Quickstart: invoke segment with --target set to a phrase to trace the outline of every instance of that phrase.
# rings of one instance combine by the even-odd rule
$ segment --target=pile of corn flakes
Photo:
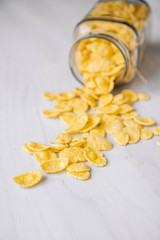
[[[40,163],[40,167],[43,172],[50,174],[66,171],[71,177],[81,180],[86,180],[90,178],[90,174],[91,168],[85,163],[87,162],[98,167],[106,166],[108,160],[100,151],[110,151],[114,145],[107,139],[107,135],[111,135],[115,137],[115,142],[120,145],[123,146],[136,143],[141,139],[149,139],[153,137],[153,135],[160,135],[160,127],[156,127],[152,130],[144,127],[155,125],[155,121],[150,118],[143,118],[138,115],[133,104],[138,101],[149,100],[149,96],[142,93],[136,93],[127,89],[114,96],[111,92],[114,86],[108,85],[104,87],[102,82],[96,90],[87,87],[75,88],[74,91],[62,93],[55,93],[45,92],[44,97],[45,99],[56,102],[53,110],[43,110],[43,116],[50,118],[59,118],[66,126],[65,133],[61,133],[56,136],[55,142],[51,142],[47,145],[31,142],[23,145],[23,149],[30,154]],[[29,173],[26,173],[16,176],[13,180],[22,187],[31,187],[38,184],[42,181],[42,173],[37,171]],[[158,141],[157,145],[160,145],[160,141]]]

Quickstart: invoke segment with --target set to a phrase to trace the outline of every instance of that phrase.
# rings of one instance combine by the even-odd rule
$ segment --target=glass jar
[[[151,14],[150,8],[146,2],[141,0],[108,0],[110,1],[104,0],[97,2],[93,8],[89,12],[77,25],[74,32],[74,42],[70,51],[69,59],[71,71],[77,80],[90,88],[95,88],[100,80],[103,79],[114,82],[114,84],[119,84],[129,82],[135,76],[136,70],[140,64],[146,47],[149,41],[150,33],[150,28]]]

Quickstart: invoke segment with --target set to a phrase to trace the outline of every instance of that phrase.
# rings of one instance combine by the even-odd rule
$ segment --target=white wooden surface
[[[160,240],[160,149],[156,144],[158,136],[148,141],[142,141],[138,144],[125,147],[115,145],[112,151],[105,153],[110,163],[104,168],[93,168],[91,180],[83,182],[70,178],[67,174],[48,175],[45,181],[37,187],[30,189],[22,189],[11,181],[15,175],[28,171],[39,170],[39,164],[30,156],[21,149],[22,144],[29,141],[35,141],[45,143],[53,141],[56,134],[65,130],[64,125],[58,120],[45,119],[40,112],[44,109],[52,109],[52,103],[46,101],[41,97],[45,90],[59,92],[69,90],[79,85],[71,74],[68,65],[68,54],[71,44],[73,27],[83,16],[93,4],[93,1],[85,0],[28,0],[0,1],[0,148],[0,240],[41,240],[45,239],[66,240],[98,240]],[[150,1],[153,11],[153,22],[152,43],[147,52],[141,71],[148,80],[148,84],[144,85],[137,77],[132,83],[125,87],[148,93],[151,97],[151,101],[136,103],[136,107],[142,116],[151,116],[160,124],[160,28],[160,2],[156,0]],[[113,138],[109,138],[114,142]]]

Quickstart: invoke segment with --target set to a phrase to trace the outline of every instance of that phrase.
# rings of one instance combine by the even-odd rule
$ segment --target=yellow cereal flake
[[[125,114],[130,112],[134,110],[134,107],[128,104],[124,104],[122,105],[121,105],[119,110],[119,114]]]
[[[89,147],[90,146],[98,150],[103,151],[108,151],[112,149],[112,143],[109,141],[104,137],[100,135],[96,135],[90,134],[87,139],[87,143]]]
[[[158,139],[157,144],[160,148],[160,140],[159,141]]]
[[[111,105],[100,107],[98,108],[98,112],[102,113],[111,114],[118,114],[119,112],[119,106],[114,104],[109,104]]]
[[[70,147],[72,148],[67,148],[63,150],[59,153],[59,156],[62,158],[67,158],[69,159],[69,163],[82,162],[86,161],[83,151],[83,148],[79,147]]]
[[[60,113],[60,112],[52,110],[45,110],[41,113],[43,113],[43,115],[49,118],[55,118],[59,117]]]
[[[136,122],[144,126],[151,126],[155,124],[155,121],[150,118],[142,118],[138,116],[137,116],[134,118]]]
[[[129,140],[129,135],[126,133],[122,131],[121,131],[117,133],[115,137],[115,141],[116,141],[118,145],[124,146],[128,144]]]
[[[28,145],[28,147],[34,151],[42,151],[47,149],[50,148],[48,145],[46,145],[34,142],[29,142]]]
[[[95,77],[93,76],[91,77],[89,77],[89,78],[85,80],[85,85],[88,89],[92,89],[92,90],[96,88],[96,86]],[[83,76],[86,75],[84,72]],[[97,93],[96,92],[96,94],[97,94]]]
[[[70,133],[73,134],[78,132],[82,129],[84,128],[88,121],[88,115],[86,114],[83,114],[79,115],[72,120],[69,126],[66,130],[66,133]]]
[[[70,134],[64,133],[59,133],[61,134],[57,134],[56,137],[56,143],[61,144],[69,144],[72,140],[72,136]]]
[[[141,136],[140,134],[141,139],[143,139],[147,140],[153,137],[153,132],[149,129],[141,129]]]
[[[82,132],[87,132],[91,130],[97,126],[100,122],[101,120],[101,116],[100,115],[92,114],[88,114],[88,121],[86,125],[79,131]]]
[[[67,101],[76,97],[76,96],[75,92],[69,91],[70,92],[66,92],[57,94],[57,99],[65,101]]]
[[[132,119],[126,119],[128,120],[124,120],[123,123],[126,127],[130,128],[134,128],[140,130],[142,127],[142,125],[136,122]]]
[[[49,142],[49,143],[52,147],[52,149],[54,152],[58,152],[68,147],[68,144],[62,144]]]
[[[108,105],[112,102],[113,98],[113,95],[110,93],[103,95],[100,96],[99,101],[101,107]]]
[[[90,131],[90,134],[99,135],[103,136],[104,137],[106,133],[104,124],[100,124],[102,125],[99,125]]]
[[[96,85],[97,85],[96,89],[95,89],[98,94],[110,93],[113,89],[114,87],[114,81],[108,80],[106,78],[98,77],[96,79]]]
[[[142,101],[145,100],[143,101],[148,100],[151,98],[146,94],[142,93],[137,93],[138,100]]]
[[[88,180],[90,177],[90,172],[89,171],[79,172],[72,172],[68,171],[67,173],[69,173],[67,174],[74,178],[81,180]]]
[[[57,94],[56,93],[46,92],[45,92],[43,96],[46,100],[57,100]]]
[[[106,127],[106,130],[107,134],[114,135],[118,134],[116,133],[122,130],[123,128],[123,124],[121,120],[119,119],[115,119],[107,123],[105,129]]]
[[[91,133],[86,132],[82,134],[82,137],[85,139],[87,139],[90,134]]]
[[[88,105],[92,107],[96,107],[97,105],[96,100],[90,95],[86,93],[84,94],[82,94],[81,97]]]
[[[69,165],[68,165],[66,169],[67,171],[72,172],[81,172],[90,171],[91,170],[89,166],[87,164],[83,163],[73,163]]]
[[[29,147],[28,144],[23,144],[22,148],[28,153],[33,154],[34,152],[34,150]]]
[[[116,119],[120,119],[120,117],[115,115],[103,114],[102,117],[102,121],[104,125],[106,123],[107,121],[107,123]]]
[[[153,133],[156,135],[160,135],[160,126],[157,127],[153,129]]]
[[[130,103],[128,102],[130,101],[128,97],[123,95],[122,93],[115,95],[113,101],[114,104],[119,105]]]
[[[133,90],[125,89],[127,90],[123,90],[122,93],[122,94],[130,100],[130,102],[136,102],[138,99],[137,94],[132,91]]]
[[[68,103],[66,102],[59,102],[55,105],[54,106],[54,107],[57,111],[62,112],[71,112],[73,110],[72,106],[68,105]]]
[[[48,148],[47,150],[36,152],[35,152],[33,156],[34,156],[35,159],[40,163],[42,163],[46,161],[51,160],[54,158],[57,158],[57,156],[55,152],[51,151],[50,152]]]
[[[59,172],[63,170],[67,167],[68,163],[68,158],[57,158],[50,160],[42,163],[40,166],[43,172],[50,173],[55,173]]]
[[[85,93],[84,88],[84,87],[80,88],[75,88],[74,91],[78,97],[79,97],[83,94]]]
[[[32,187],[36,185],[41,182],[43,176],[41,172],[37,171],[35,171],[33,172],[21,174],[13,178],[13,181],[22,187],[29,188],[27,187]]]
[[[140,138],[140,130],[135,128],[127,127],[126,127],[123,129],[125,133],[129,136],[129,140],[128,143],[130,144],[134,144],[138,142]]]
[[[87,160],[88,161],[92,164],[96,166],[101,167],[105,166],[107,163],[107,159],[102,155],[100,151],[99,151],[93,147],[89,147],[89,146],[84,149],[84,154]]]
[[[79,147],[83,146],[86,142],[86,140],[82,137],[75,137],[74,139],[73,137],[71,144],[70,142],[70,146],[75,147]]]
[[[84,89],[84,93],[85,92],[90,95],[90,96],[96,100],[100,99],[99,98],[98,94],[96,93],[95,92],[95,91],[85,87]]]
[[[137,116],[139,115],[135,112],[133,111],[122,115],[121,118],[126,120],[133,119],[134,119],[135,116]]]
[[[61,114],[60,119],[65,125],[69,126],[71,122],[76,116],[74,113],[70,112],[66,112],[66,113]]]
[[[79,115],[79,114],[83,114],[83,113],[87,112],[87,111],[89,107],[89,105],[83,100],[79,98],[76,98],[72,100],[71,99],[70,104],[73,108],[73,112]]]

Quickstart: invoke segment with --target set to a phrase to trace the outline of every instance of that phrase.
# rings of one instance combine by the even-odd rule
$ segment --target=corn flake
[[[136,112],[132,111],[133,112],[127,113],[122,115],[121,118],[125,120],[134,119],[135,116],[139,116],[138,115]]]
[[[96,100],[100,99],[99,98],[98,94],[94,92],[96,91],[93,90],[88,88],[84,88],[84,92],[88,94],[93,98]]]
[[[109,141],[104,137],[100,135],[96,135],[90,134],[87,139],[87,143],[89,147],[90,146],[98,150],[103,151],[108,151],[112,149],[112,143]]]
[[[134,107],[128,104],[124,104],[122,105],[121,105],[119,110],[119,114],[125,114],[130,112],[134,110]]]
[[[42,151],[48,149],[49,147],[50,146],[46,145],[34,142],[29,142],[28,145],[28,147],[34,151]]]
[[[98,112],[102,113],[113,114],[118,114],[119,112],[119,106],[114,104],[109,104],[111,105],[100,107],[98,108]]]
[[[57,134],[56,137],[56,143],[61,144],[69,144],[72,140],[72,136],[70,134],[64,133],[60,133],[62,134]]]
[[[129,128],[134,128],[140,130],[142,127],[142,125],[136,122],[132,119],[126,119],[128,120],[124,120],[123,123],[123,124]]]
[[[68,158],[69,160],[70,165],[71,163],[80,162],[86,161],[83,151],[83,148],[78,147],[74,147],[72,148],[67,148],[61,151],[59,154],[61,158]]]
[[[96,89],[95,89],[98,94],[102,94],[111,92],[113,90],[114,86],[114,81],[108,80],[101,77],[97,77],[96,79],[96,83],[97,85]]]
[[[136,102],[138,99],[137,94],[132,91],[133,90],[125,89],[127,90],[123,90],[122,93],[122,94],[130,100],[130,102]]]
[[[85,144],[86,142],[86,140],[82,137],[75,137],[74,139],[73,137],[71,144],[70,142],[70,146],[75,147],[79,147]]]
[[[45,92],[43,96],[46,100],[57,100],[57,95],[59,94],[49,92]]]
[[[142,125],[146,126],[150,126],[155,124],[155,121],[150,118],[141,118],[138,116],[137,116],[134,118],[136,122]]]
[[[157,127],[153,129],[153,133],[156,135],[160,135],[160,126]]]
[[[91,170],[89,166],[87,164],[83,163],[73,163],[69,165],[68,165],[66,169],[67,171],[72,172],[79,172],[90,171]]]
[[[84,95],[84,91],[85,92],[83,87],[81,88],[75,88],[74,91],[76,94],[76,95],[80,97],[83,93]]]
[[[57,156],[55,152],[51,151],[49,151],[48,149],[44,151],[35,152],[34,155],[35,159],[40,163],[42,163],[46,161],[51,160],[54,158],[57,158]]]
[[[101,107],[108,105],[112,102],[113,98],[113,95],[110,93],[103,95],[100,96],[99,101]]]
[[[51,142],[49,143],[52,147],[52,149],[54,152],[58,152],[68,147],[68,144],[64,144],[60,143],[62,144],[58,143],[54,143]]]
[[[52,110],[45,110],[41,113],[43,113],[43,115],[49,118],[55,118],[59,117],[60,113],[60,112]]]
[[[76,97],[76,94],[74,92],[70,91],[68,92],[66,92],[57,94],[57,99],[65,101],[67,101]]]
[[[88,121],[86,125],[85,124],[84,128],[81,129],[80,132],[87,132],[91,130],[97,126],[100,122],[101,120],[101,116],[93,114],[88,114]]]
[[[89,132],[85,132],[87,133],[83,133],[82,136],[84,139],[87,139],[90,134]]]
[[[68,112],[64,113],[60,116],[60,120],[66,125],[69,126],[71,122],[76,116],[74,113],[69,112],[67,113]]]
[[[106,133],[104,124],[100,124],[102,125],[99,125],[90,131],[90,134],[99,135],[103,136],[104,137]]]
[[[34,152],[34,150],[29,147],[28,144],[24,144],[22,147],[25,151],[31,154],[35,153]]]
[[[74,98],[76,99],[71,100],[70,103],[73,108],[73,112],[74,112],[79,115],[80,114],[81,114],[85,113],[88,109],[89,107],[87,103],[83,100],[79,98]]]
[[[97,105],[96,100],[90,95],[86,93],[84,94],[82,94],[81,97],[88,105],[92,107],[96,107]]]
[[[54,106],[54,107],[57,111],[62,112],[71,112],[73,110],[72,106],[68,105],[68,103],[66,102],[59,102],[55,105]]]
[[[73,134],[78,132],[83,128],[84,128],[88,121],[88,115],[86,114],[83,114],[79,115],[72,120],[69,126],[66,130],[66,133],[70,133]]]
[[[90,177],[90,172],[89,171],[81,172],[72,172],[68,171],[67,173],[72,177],[80,180],[88,180]]]
[[[67,167],[68,163],[68,158],[56,158],[51,160],[50,160],[42,163],[40,166],[42,170],[43,171],[47,173],[55,173],[59,172],[63,170]]]
[[[141,136],[140,134],[141,139],[143,139],[147,140],[153,137],[153,132],[149,129],[141,129]]]
[[[115,142],[116,140],[117,144],[123,146],[128,144],[129,140],[129,135],[126,133],[122,131],[121,131],[117,133],[115,137]]]
[[[122,93],[115,95],[113,101],[114,104],[120,105],[124,104],[129,103],[129,99],[126,95],[125,97]]]
[[[21,174],[13,178],[13,181],[22,187],[26,187],[26,188],[34,186],[41,182],[42,178],[43,177],[41,172],[37,171],[35,171],[33,172]]]
[[[106,132],[111,135],[116,135],[117,133],[118,132],[122,130],[123,128],[123,124],[121,120],[119,119],[115,119],[112,121],[108,122],[108,124],[106,124]]]
[[[140,130],[135,128],[127,127],[126,127],[123,129],[125,133],[129,136],[129,140],[128,143],[130,144],[134,144],[138,142],[140,138]]]
[[[137,93],[138,100],[142,101],[145,100],[143,101],[148,100],[151,98],[146,94],[142,93]]]
[[[84,150],[84,154],[87,160],[88,161],[92,164],[96,166],[101,167],[105,166],[107,163],[107,162],[106,158],[102,155],[100,151],[99,151],[93,147],[86,147]]]

